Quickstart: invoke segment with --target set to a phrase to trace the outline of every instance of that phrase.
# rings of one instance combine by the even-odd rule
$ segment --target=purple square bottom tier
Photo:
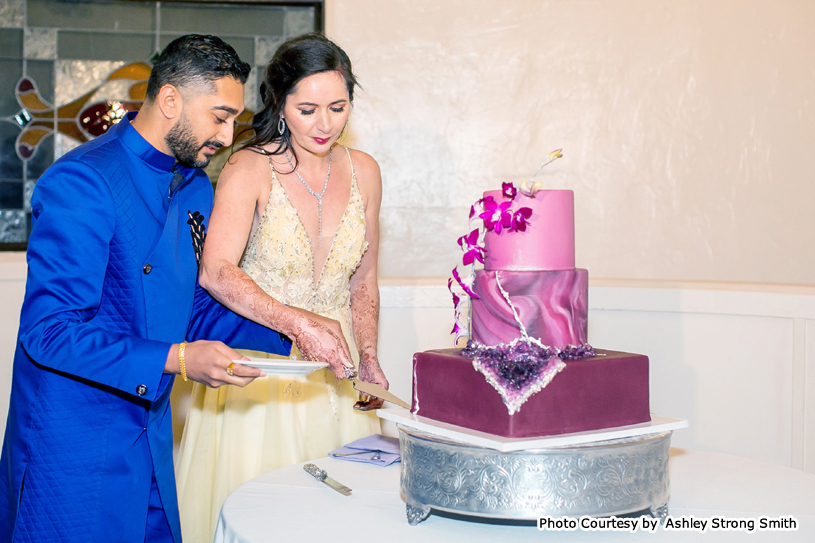
[[[597,350],[599,356],[565,361],[566,367],[543,389],[529,398],[517,413],[510,416],[499,394],[473,366],[472,360],[460,354],[460,348],[421,352],[414,354],[412,412],[420,416],[488,433],[512,438],[545,436],[593,430],[649,422],[649,364],[647,356],[613,351]]]

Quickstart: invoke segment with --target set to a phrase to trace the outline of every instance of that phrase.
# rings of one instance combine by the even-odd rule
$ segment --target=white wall
[[[379,160],[384,179],[381,268],[383,276],[437,276],[449,274],[457,256],[456,238],[466,232],[467,209],[482,191],[530,176],[548,151],[562,146],[565,156],[542,176],[549,187],[575,189],[577,262],[594,277],[815,284],[815,184],[809,159],[815,140],[815,3],[808,0],[557,0],[387,0],[327,0],[327,33],[348,51],[362,84],[352,119],[353,143]]]
[[[15,348],[20,312],[25,292],[26,264],[24,254],[18,253],[0,253],[0,435],[4,435],[8,409],[11,384],[12,365]]]

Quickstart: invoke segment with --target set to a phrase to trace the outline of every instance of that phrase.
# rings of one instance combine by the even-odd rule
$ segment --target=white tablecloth
[[[327,458],[313,461],[333,478],[353,489],[352,496],[343,496],[309,476],[299,464],[264,474],[244,484],[228,497],[222,508],[215,543],[258,543],[275,541],[374,542],[439,542],[458,541],[495,543],[500,541],[531,542],[681,541],[726,542],[815,542],[815,475],[736,456],[671,448],[670,469],[671,496],[668,513],[673,519],[685,514],[700,517],[722,516],[732,518],[793,516],[798,522],[799,529],[794,532],[668,532],[658,528],[655,533],[579,531],[566,532],[540,531],[534,526],[503,525],[484,521],[450,518],[433,513],[418,526],[410,526],[406,520],[405,503],[399,493],[400,464],[385,468]]]

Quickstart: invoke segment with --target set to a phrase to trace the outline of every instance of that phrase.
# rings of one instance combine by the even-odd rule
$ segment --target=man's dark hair
[[[214,81],[229,75],[244,85],[251,69],[249,64],[242,61],[232,47],[216,36],[189,34],[176,39],[166,46],[153,66],[148,82],[146,97],[147,101],[154,101],[161,87],[168,84],[179,88],[193,86],[204,92],[214,92]]]

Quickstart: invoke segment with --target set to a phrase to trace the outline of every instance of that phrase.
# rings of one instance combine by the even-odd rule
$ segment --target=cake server
[[[319,481],[323,483],[340,493],[346,496],[350,496],[352,492],[352,489],[327,476],[327,472],[314,464],[308,463],[303,466],[303,469]]]
[[[394,404],[407,409],[410,409],[410,405],[376,383],[365,382],[358,378],[358,375],[356,371],[346,371],[348,379],[349,379],[356,390],[360,392],[381,398]]]

